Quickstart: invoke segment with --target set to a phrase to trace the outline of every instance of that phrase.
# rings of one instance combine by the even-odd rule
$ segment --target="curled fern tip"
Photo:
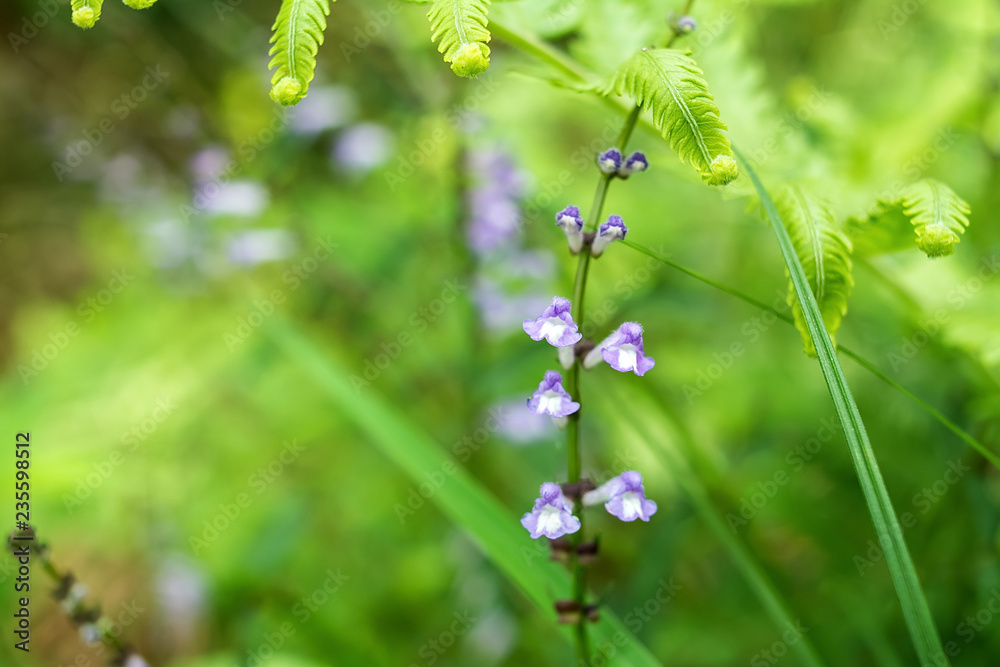
[[[451,68],[454,73],[460,76],[467,77],[473,77],[486,71],[490,63],[489,58],[490,48],[483,43],[469,43],[460,47],[453,59],[451,63]]]
[[[711,172],[707,179],[708,184],[713,185],[725,185],[735,180],[739,174],[739,169],[735,160],[728,155],[718,155],[711,161],[710,168]]]
[[[123,0],[124,4],[133,9],[145,9],[151,7],[158,0]]]
[[[273,100],[285,106],[297,104],[304,96],[304,91],[301,82],[294,77],[286,76],[273,85],[270,95]]]
[[[930,258],[944,257],[952,254],[956,251],[954,245],[960,241],[959,236],[949,228],[943,225],[929,225],[924,227],[917,240],[918,247]]]
[[[98,16],[91,7],[82,7],[82,8],[74,10],[72,14],[72,20],[74,24],[81,28],[86,29],[92,28],[96,23]]]

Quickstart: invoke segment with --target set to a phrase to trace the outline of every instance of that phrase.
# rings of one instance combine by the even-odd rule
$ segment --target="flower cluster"
[[[600,171],[608,176],[612,175],[624,179],[636,173],[644,171],[649,167],[648,162],[644,154],[638,151],[625,158],[620,150],[616,148],[611,148],[599,154],[597,161]]]
[[[600,225],[596,234],[585,234],[584,229],[585,223],[580,214],[579,207],[570,205],[556,215],[556,223],[565,233],[571,254],[577,255],[589,244],[591,255],[596,258],[601,256],[610,244],[614,241],[624,239],[628,231],[621,216],[611,214],[604,223]]]

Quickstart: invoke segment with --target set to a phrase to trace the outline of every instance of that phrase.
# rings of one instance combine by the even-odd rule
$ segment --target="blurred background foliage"
[[[430,44],[424,8],[391,2],[336,2],[310,96],[288,113],[268,100],[267,41],[277,2],[164,0],[142,13],[109,1],[95,30],[72,27],[66,2],[15,0],[0,7],[0,129],[5,157],[0,163],[0,415],[8,433],[32,431],[32,516],[57,563],[72,570],[113,617],[129,603],[142,609],[122,634],[154,664],[194,667],[250,664],[289,622],[271,665],[568,665],[572,647],[431,500],[407,514],[419,483],[397,468],[280,348],[270,332],[276,319],[304,332],[355,378],[359,395],[380,396],[450,453],[503,406],[504,422],[462,465],[515,516],[528,509],[540,483],[561,476],[566,458],[558,433],[517,410],[555,356],[520,333],[520,321],[573,283],[554,213],[569,203],[588,206],[595,180],[591,157],[617,135],[622,116],[592,97],[546,83],[552,72],[494,37],[491,69],[477,80],[457,80]],[[913,653],[843,438],[822,435],[834,412],[820,375],[792,327],[760,322],[761,312],[618,245],[595,266],[588,295],[588,333],[599,338],[623,320],[641,321],[657,369],[644,378],[587,374],[581,391],[596,407],[584,417],[584,468],[597,476],[639,468],[661,511],[643,527],[596,519],[604,544],[593,587],[625,621],[667,581],[681,587],[636,633],[666,665],[777,664],[762,652],[783,639],[655,447],[677,451],[768,575],[828,665],[910,665]],[[915,249],[858,261],[849,313],[838,336],[993,449],[1000,450],[1000,211],[1000,6],[994,1],[699,2],[693,8],[700,28],[685,40],[704,70],[734,141],[770,183],[794,180],[831,200],[841,220],[918,176],[942,179],[972,205],[972,224],[953,257],[931,262]],[[991,665],[1000,651],[1000,623],[987,605],[1000,597],[999,473],[905,398],[847,360],[845,366],[898,512],[917,518],[905,532],[943,641],[957,646],[956,665]],[[631,145],[649,155],[651,170],[611,189],[607,211],[624,216],[634,239],[770,303],[787,293],[780,254],[739,180],[722,193],[703,186],[655,134],[640,129]],[[510,25],[527,25],[596,72],[607,72],[662,31],[675,2],[549,0],[494,4],[493,14]],[[35,570],[32,654],[0,648],[5,665],[99,664],[46,592],[50,584]],[[488,251],[467,244],[484,201],[515,222]],[[192,544],[241,493],[251,500],[216,538]],[[303,621],[299,601],[321,589],[333,573],[347,580]],[[640,406],[656,437],[642,439],[619,402]],[[12,564],[6,559],[0,607],[13,610]]]

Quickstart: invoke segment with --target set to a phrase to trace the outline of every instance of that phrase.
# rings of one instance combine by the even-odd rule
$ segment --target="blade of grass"
[[[653,435],[658,429],[652,424],[653,416],[658,416],[669,422],[676,439],[685,440],[686,449],[693,450],[697,444],[687,440],[690,434],[685,426],[676,422],[670,411],[659,410],[648,398],[633,391],[624,391],[616,385],[614,390],[601,392],[600,408],[608,420],[612,420],[633,433],[634,438],[628,437],[623,441],[642,440],[690,500],[698,513],[730,554],[731,558],[777,628],[783,632],[789,627],[795,627],[795,621],[786,602],[753,555],[731,530],[714,506],[705,487],[682,452],[666,444],[665,438]],[[808,637],[804,636],[790,648],[798,655],[798,664],[810,667],[822,667],[822,662]]]
[[[345,415],[349,416],[382,452],[390,460],[417,482],[426,481],[425,473],[439,471],[447,475],[447,479],[430,498],[447,517],[468,532],[497,567],[543,611],[546,618],[554,619],[553,606],[556,599],[568,599],[571,594],[570,576],[564,569],[544,556],[538,557],[537,545],[520,526],[518,519],[458,464],[448,456],[436,442],[403,414],[369,388],[357,393],[342,366],[295,327],[278,315],[273,315],[265,329],[275,343],[302,369]],[[591,629],[597,647],[613,646],[616,664],[638,667],[653,667],[661,664],[609,609],[601,608],[599,621]],[[566,625],[562,633],[568,642],[573,640]]]
[[[844,429],[850,452],[903,613],[905,621],[922,667],[940,667],[948,663],[901,530],[862,420],[804,272],[786,228],[768,193],[748,161],[733,149],[756,189],[775,234],[817,353],[822,372]]]
[[[873,363],[844,345],[838,344],[835,348],[850,358],[863,368],[915,403],[918,407],[978,452],[1000,471],[1000,458],[970,434],[930,404],[878,369]],[[657,260],[700,281],[770,313],[787,324],[794,326],[794,320],[786,314],[777,311],[762,301],[724,284],[707,277],[696,271],[678,263],[638,242],[631,238],[626,238],[622,243],[647,256]]]

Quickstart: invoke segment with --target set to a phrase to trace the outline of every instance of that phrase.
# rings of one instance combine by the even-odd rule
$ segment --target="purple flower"
[[[692,16],[684,15],[677,20],[677,28],[680,33],[685,34],[693,32],[697,27],[697,22]]]
[[[546,482],[540,487],[540,497],[536,500],[532,511],[524,514],[520,523],[529,531],[532,538],[537,539],[543,535],[551,539],[556,539],[564,535],[577,532],[581,526],[580,520],[572,514],[573,506],[556,483]]]
[[[562,375],[556,371],[547,371],[542,382],[540,382],[538,388],[527,401],[528,408],[537,414],[542,415],[546,414],[558,419],[563,418],[579,410],[580,404],[573,401],[571,396],[566,392],[562,385]]]
[[[594,257],[600,257],[608,246],[614,241],[624,239],[628,231],[621,217],[617,215],[610,215],[606,222],[599,227],[598,232],[592,244],[591,252]]]
[[[556,215],[556,223],[563,229],[566,234],[569,246],[572,254],[578,254],[581,250],[583,246],[583,233],[584,221],[577,206],[567,206],[565,209]]]
[[[616,477],[594,490],[584,494],[582,501],[585,506],[589,506],[604,503],[606,509],[610,513],[623,521],[629,522],[639,519],[648,522],[650,517],[657,512],[657,504],[645,497],[641,474],[634,471],[627,471]]]
[[[552,345],[556,347],[572,346],[582,338],[571,316],[571,305],[569,300],[561,297],[554,297],[549,307],[547,307],[539,317],[533,320],[525,319],[522,325],[525,332],[535,341],[539,341],[544,338]]]
[[[645,171],[648,167],[648,161],[643,153],[637,151],[628,157],[617,171],[618,176],[625,178],[633,174]]]
[[[621,151],[616,148],[610,148],[599,154],[597,161],[599,169],[602,173],[610,175],[616,173],[622,164],[623,157]]]
[[[626,322],[591,351],[585,358],[583,364],[585,368],[591,368],[599,363],[601,359],[608,362],[614,369],[623,372],[633,372],[640,377],[654,367],[655,363],[653,358],[645,356],[642,337],[642,328],[638,323]]]

